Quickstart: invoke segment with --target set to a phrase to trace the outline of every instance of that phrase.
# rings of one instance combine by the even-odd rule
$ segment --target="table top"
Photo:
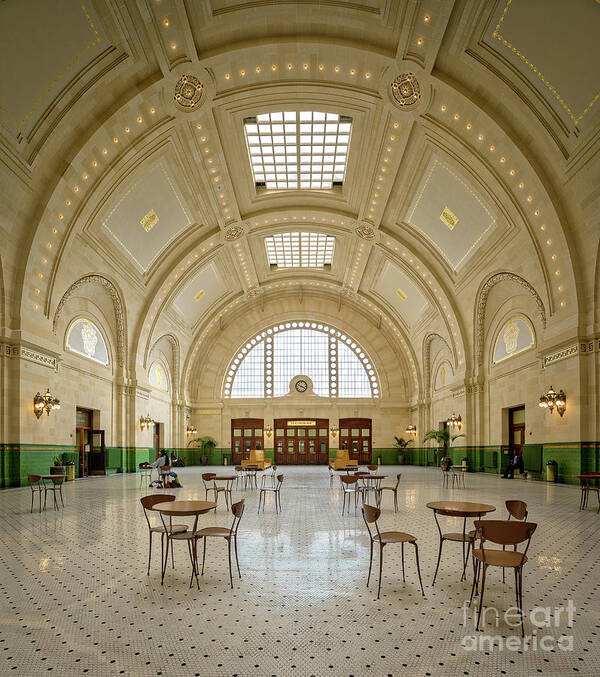
[[[217,475],[212,478],[214,480],[223,480],[221,481],[235,480],[237,476],[233,475]]]
[[[153,509],[167,515],[179,515],[202,514],[216,508],[216,503],[211,501],[189,500],[180,500],[178,501],[165,502],[155,504]]]
[[[581,479],[600,479],[600,472],[596,471],[592,471],[590,472],[585,473],[578,475],[576,475],[576,478]]]
[[[338,472],[346,472],[350,470],[358,470],[359,466],[360,468],[362,466],[354,465],[348,465],[350,466],[345,466],[340,468],[336,468],[335,471]]]
[[[453,468],[460,469],[467,469],[468,466],[464,465],[460,464],[462,465],[454,465],[450,466]]]
[[[372,479],[376,480],[383,479],[387,477],[387,475],[379,474],[374,474],[372,475],[363,475],[362,478],[364,480],[368,480]]]
[[[494,506],[488,504],[460,501],[436,501],[427,503],[426,506],[431,509],[443,511],[448,514],[463,517],[477,516],[483,514],[497,510]]]
[[[50,474],[46,475],[41,475],[42,480],[43,479],[62,479],[66,478],[66,474]]]

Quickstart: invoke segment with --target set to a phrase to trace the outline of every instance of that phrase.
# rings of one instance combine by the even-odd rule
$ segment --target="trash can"
[[[556,482],[558,473],[557,470],[558,465],[556,461],[550,459],[546,464],[546,481],[551,482]]]
[[[461,466],[462,464],[463,468],[467,468],[468,463],[468,459],[467,457],[463,457],[461,461]]]
[[[75,477],[75,466],[74,462],[71,462],[66,464],[66,481],[74,481]]]
[[[377,465],[381,465],[382,463],[382,459],[380,455],[377,458]]]

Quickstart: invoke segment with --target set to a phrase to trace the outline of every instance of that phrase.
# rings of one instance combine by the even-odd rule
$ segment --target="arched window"
[[[493,359],[493,365],[527,350],[535,345],[535,340],[533,328],[528,318],[523,315],[515,315],[508,320],[501,328],[498,333],[494,346]]]
[[[299,375],[307,376],[312,380],[314,394],[325,397],[340,398],[379,398],[380,392],[378,381],[373,365],[364,351],[353,339],[335,328],[317,322],[294,321],[276,325],[261,332],[247,342],[239,351],[231,362],[224,379],[223,392],[225,398],[263,398],[280,397],[289,393],[291,379]]]
[[[102,334],[98,328],[94,323],[87,319],[82,318],[75,321],[71,324],[67,332],[66,345],[67,349],[77,354],[85,357],[106,366],[109,364],[108,350]]]
[[[151,365],[149,371],[149,381],[152,386],[160,390],[167,391],[169,390],[169,382],[167,372],[162,364],[155,360]]]

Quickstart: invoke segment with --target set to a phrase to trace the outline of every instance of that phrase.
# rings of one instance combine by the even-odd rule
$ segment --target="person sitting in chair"
[[[171,469],[169,456],[167,451],[162,449],[159,456],[152,465],[153,468],[159,468],[160,475],[165,487],[173,488],[177,488],[181,487],[176,473]],[[166,466],[170,470],[163,471]]]
[[[504,475],[503,473],[503,478],[514,478],[514,473],[517,468],[521,474],[524,470],[524,466],[522,456],[515,451],[512,456],[506,469]]]
[[[442,458],[440,464],[441,469],[446,472],[450,471],[450,470],[452,466],[452,459],[448,456],[447,452]]]

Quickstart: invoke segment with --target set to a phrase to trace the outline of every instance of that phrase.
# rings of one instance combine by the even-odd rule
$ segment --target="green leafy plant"
[[[457,439],[465,436],[464,434],[452,435],[447,427],[441,430],[430,430],[425,433],[424,442],[431,440],[435,441],[443,448],[444,456],[447,456],[448,447]]]
[[[53,462],[55,467],[61,467],[65,465],[64,461],[63,456],[64,455],[60,454],[56,456],[55,457]]]
[[[206,436],[193,439],[188,442],[188,446],[195,446],[201,449],[202,455],[208,457],[217,445],[217,441],[213,438],[209,436]]]
[[[411,439],[405,440],[402,438],[395,436],[394,435],[395,443],[395,447],[400,450],[405,450],[409,444],[410,444],[414,441]]]

